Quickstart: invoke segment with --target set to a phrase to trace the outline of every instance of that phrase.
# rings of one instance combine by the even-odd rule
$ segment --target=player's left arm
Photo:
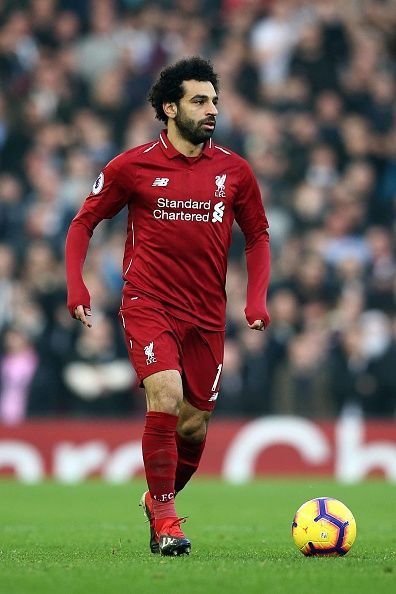
[[[255,177],[250,167],[246,164],[242,171],[238,193],[235,203],[235,218],[245,237],[246,245],[245,249],[248,279],[245,315],[251,329],[262,330],[270,324],[270,318],[267,308],[267,294],[270,277],[270,253],[268,224],[263,205],[260,191]]]

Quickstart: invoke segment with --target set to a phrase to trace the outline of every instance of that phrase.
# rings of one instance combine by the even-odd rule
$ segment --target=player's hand
[[[263,321],[261,320],[255,320],[253,324],[249,324],[249,327],[254,330],[257,330],[262,331],[265,329],[265,325]]]
[[[92,326],[92,324],[88,319],[92,314],[91,310],[83,305],[80,305],[75,308],[74,313],[77,320],[81,321],[83,325],[89,328],[93,327]]]

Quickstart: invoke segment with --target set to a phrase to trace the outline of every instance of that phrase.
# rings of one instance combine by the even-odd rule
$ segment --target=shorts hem
[[[156,373],[163,371],[168,371],[175,370],[179,372],[181,376],[182,374],[182,370],[180,367],[165,365],[164,366],[160,366],[155,368],[155,370],[149,369],[144,369],[144,371],[136,370],[137,375],[140,383],[142,383],[144,379]]]
[[[185,394],[184,393],[184,397],[190,405],[203,412],[213,412],[213,411],[215,407],[215,403],[211,404],[210,402],[204,404],[206,405],[201,405],[201,403],[196,403],[198,402],[192,400],[195,400],[190,398]]]

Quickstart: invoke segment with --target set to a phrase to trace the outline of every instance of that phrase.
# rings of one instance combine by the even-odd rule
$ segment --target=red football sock
[[[175,493],[181,491],[190,479],[197,469],[204,449],[206,438],[200,443],[194,443],[182,438],[176,432],[176,440],[178,457],[175,482]]]
[[[174,505],[174,488],[177,463],[177,449],[175,436],[178,417],[170,414],[158,412],[147,412],[146,421],[142,441],[142,448],[146,477],[153,504],[155,518],[176,517],[176,513]]]

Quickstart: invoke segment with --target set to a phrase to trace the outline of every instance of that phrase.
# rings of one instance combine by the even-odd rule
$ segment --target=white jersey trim
[[[156,142],[152,145],[143,151],[143,153],[147,153],[153,149],[153,148],[159,144],[159,141]]]
[[[168,147],[164,140],[163,139],[162,135],[160,134],[159,136],[160,140],[165,148],[167,149]]]
[[[124,273],[125,276],[128,272],[131,266],[133,258],[132,260],[132,257],[127,268]]]
[[[231,153],[223,148],[219,146],[215,145],[214,144],[215,148],[216,148],[220,150],[224,153],[228,155],[231,155]]]
[[[135,244],[135,240],[134,227],[133,220],[131,225],[132,239],[132,247],[134,251]],[[124,274],[125,276],[128,272],[132,264],[133,258],[134,257],[132,257],[126,270],[125,270]]]

